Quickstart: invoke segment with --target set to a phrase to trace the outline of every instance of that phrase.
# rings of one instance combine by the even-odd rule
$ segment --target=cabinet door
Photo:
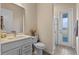
[[[13,49],[6,52],[1,55],[19,55],[20,53],[20,49],[18,48],[14,49]]]
[[[25,44],[27,45],[22,46],[22,55],[32,55],[32,44],[27,43],[30,45]]]

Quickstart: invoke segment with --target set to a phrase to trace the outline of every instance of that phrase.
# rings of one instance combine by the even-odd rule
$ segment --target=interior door
[[[68,46],[72,46],[72,34],[71,36],[72,32],[72,27],[73,13],[73,9],[68,9],[64,10],[61,10],[58,15],[58,44]]]

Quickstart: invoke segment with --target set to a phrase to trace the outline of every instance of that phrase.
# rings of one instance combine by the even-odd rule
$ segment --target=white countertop
[[[0,44],[2,44],[15,41],[24,39],[25,38],[34,38],[32,36],[24,35],[16,35],[16,37],[14,38],[7,38],[7,37],[3,39],[0,39]]]

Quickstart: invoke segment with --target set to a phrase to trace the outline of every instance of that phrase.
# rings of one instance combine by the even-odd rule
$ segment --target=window
[[[64,13],[62,17],[63,19],[63,30],[67,29],[68,27],[68,14],[66,12],[65,15]]]

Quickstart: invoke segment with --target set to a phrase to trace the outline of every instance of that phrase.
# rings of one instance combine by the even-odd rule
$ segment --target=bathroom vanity
[[[10,39],[12,38],[7,39],[9,38],[0,39],[0,55],[32,55],[32,37],[31,36],[23,35],[20,35],[16,36],[17,37]]]

